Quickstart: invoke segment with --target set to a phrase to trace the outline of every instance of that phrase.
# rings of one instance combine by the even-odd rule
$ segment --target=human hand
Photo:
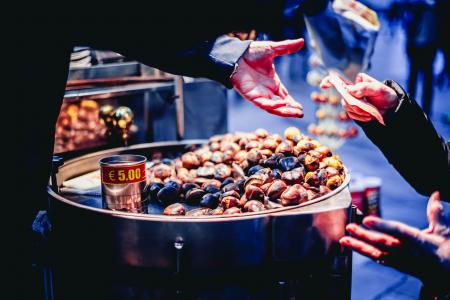
[[[280,80],[275,70],[273,62],[275,57],[293,53],[298,51],[304,46],[304,39],[298,39],[296,40],[287,40],[278,42],[268,41],[255,41],[251,43],[248,49],[238,61],[238,66],[230,79],[235,89],[240,93],[242,97],[270,113],[285,117],[295,117],[299,118],[303,117],[303,109],[300,103],[296,102],[289,94],[287,90]]]
[[[341,245],[348,247],[384,265],[392,267],[421,279],[425,283],[445,287],[445,283],[450,273],[450,229],[448,220],[445,219],[439,193],[435,192],[430,197],[427,208],[427,215],[429,223],[429,228],[422,230],[394,221],[386,221],[376,217],[367,217],[363,220],[363,224],[367,226],[369,230],[355,224],[349,224],[346,229],[351,235],[351,237],[343,237],[340,241]]]
[[[383,115],[388,111],[398,106],[398,97],[394,90],[368,75],[364,73],[357,74],[354,85],[346,80],[347,85],[346,88],[349,93],[356,98],[364,100],[371,104]],[[342,100],[342,105],[352,119],[364,122],[367,122],[375,119],[373,116],[362,110],[360,110],[347,104],[345,100]],[[325,89],[333,87],[333,85],[327,75],[322,81],[320,85],[321,88]]]

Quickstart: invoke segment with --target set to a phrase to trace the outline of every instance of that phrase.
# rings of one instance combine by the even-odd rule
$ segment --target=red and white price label
[[[135,183],[140,182],[146,180],[146,174],[145,161],[142,164],[130,166],[102,166],[101,171],[102,182],[108,184],[124,184]]]

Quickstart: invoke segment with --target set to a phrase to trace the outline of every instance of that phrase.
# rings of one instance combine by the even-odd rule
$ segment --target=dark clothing
[[[431,117],[434,84],[433,63],[436,55],[438,44],[438,22],[437,13],[435,5],[431,5],[424,3],[420,3],[409,6],[409,19],[406,24],[407,34],[407,50],[410,66],[408,82],[408,91],[414,99],[416,96],[416,86],[420,75],[422,75],[422,107],[427,115]]]
[[[34,8],[30,6],[17,8],[18,16],[13,16],[14,22],[8,25],[11,36],[4,37],[4,48],[9,50],[8,56],[3,56],[6,67],[2,66],[2,70],[8,77],[2,108],[3,114],[11,117],[12,130],[8,129],[4,140],[13,140],[13,145],[7,147],[5,169],[15,172],[3,185],[18,194],[13,199],[3,200],[3,211],[13,217],[3,238],[4,249],[8,252],[5,271],[13,283],[20,283],[20,287],[9,285],[2,293],[5,299],[27,298],[29,281],[23,278],[23,267],[31,265],[30,242],[28,238],[33,220],[39,210],[47,208],[46,186],[49,178],[53,148],[55,124],[64,94],[71,50],[75,45],[85,45],[99,49],[108,49],[141,62],[168,72],[195,77],[207,77],[231,87],[230,78],[237,61],[246,50],[249,43],[229,38],[217,38],[229,31],[254,28],[262,32],[268,31],[281,21],[283,1],[231,1],[218,8],[200,1],[150,1],[151,8],[135,3],[131,12],[126,10],[127,6],[114,8],[114,13],[109,8],[114,4],[104,1],[96,1],[84,6],[82,1],[75,8],[59,7],[55,3],[47,10],[44,3],[40,3]],[[305,14],[316,14],[327,5],[328,0],[314,1],[299,1],[305,6]]]
[[[389,112],[385,117],[386,127],[375,121],[367,122],[357,122],[363,129],[367,136],[383,153],[388,160],[401,175],[421,194],[429,196],[435,191],[440,191],[442,200],[450,201],[450,142],[442,139],[436,131],[433,125],[415,101],[409,97],[405,91],[395,82],[389,80],[384,83],[394,89],[400,100],[398,107],[393,111]]]

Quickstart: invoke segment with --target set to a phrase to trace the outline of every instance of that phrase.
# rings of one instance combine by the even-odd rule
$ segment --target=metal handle
[[[59,187],[57,182],[57,178],[56,174],[58,173],[59,169],[64,163],[64,159],[60,156],[58,156],[54,155],[52,159],[52,163],[51,182],[52,190],[56,193],[60,192],[59,191]]]

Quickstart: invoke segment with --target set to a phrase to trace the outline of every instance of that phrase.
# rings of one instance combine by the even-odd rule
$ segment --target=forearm
[[[415,101],[408,98],[407,94],[395,83],[387,80],[386,84],[394,89],[399,96],[400,101],[399,106],[393,111],[389,112],[385,115],[386,127],[375,121],[366,123],[358,122],[370,140],[377,145],[389,161],[404,178],[420,193],[425,195],[429,195],[434,191],[439,190],[444,200],[449,201],[450,198],[449,145],[443,141],[436,131],[433,125],[428,119]]]

